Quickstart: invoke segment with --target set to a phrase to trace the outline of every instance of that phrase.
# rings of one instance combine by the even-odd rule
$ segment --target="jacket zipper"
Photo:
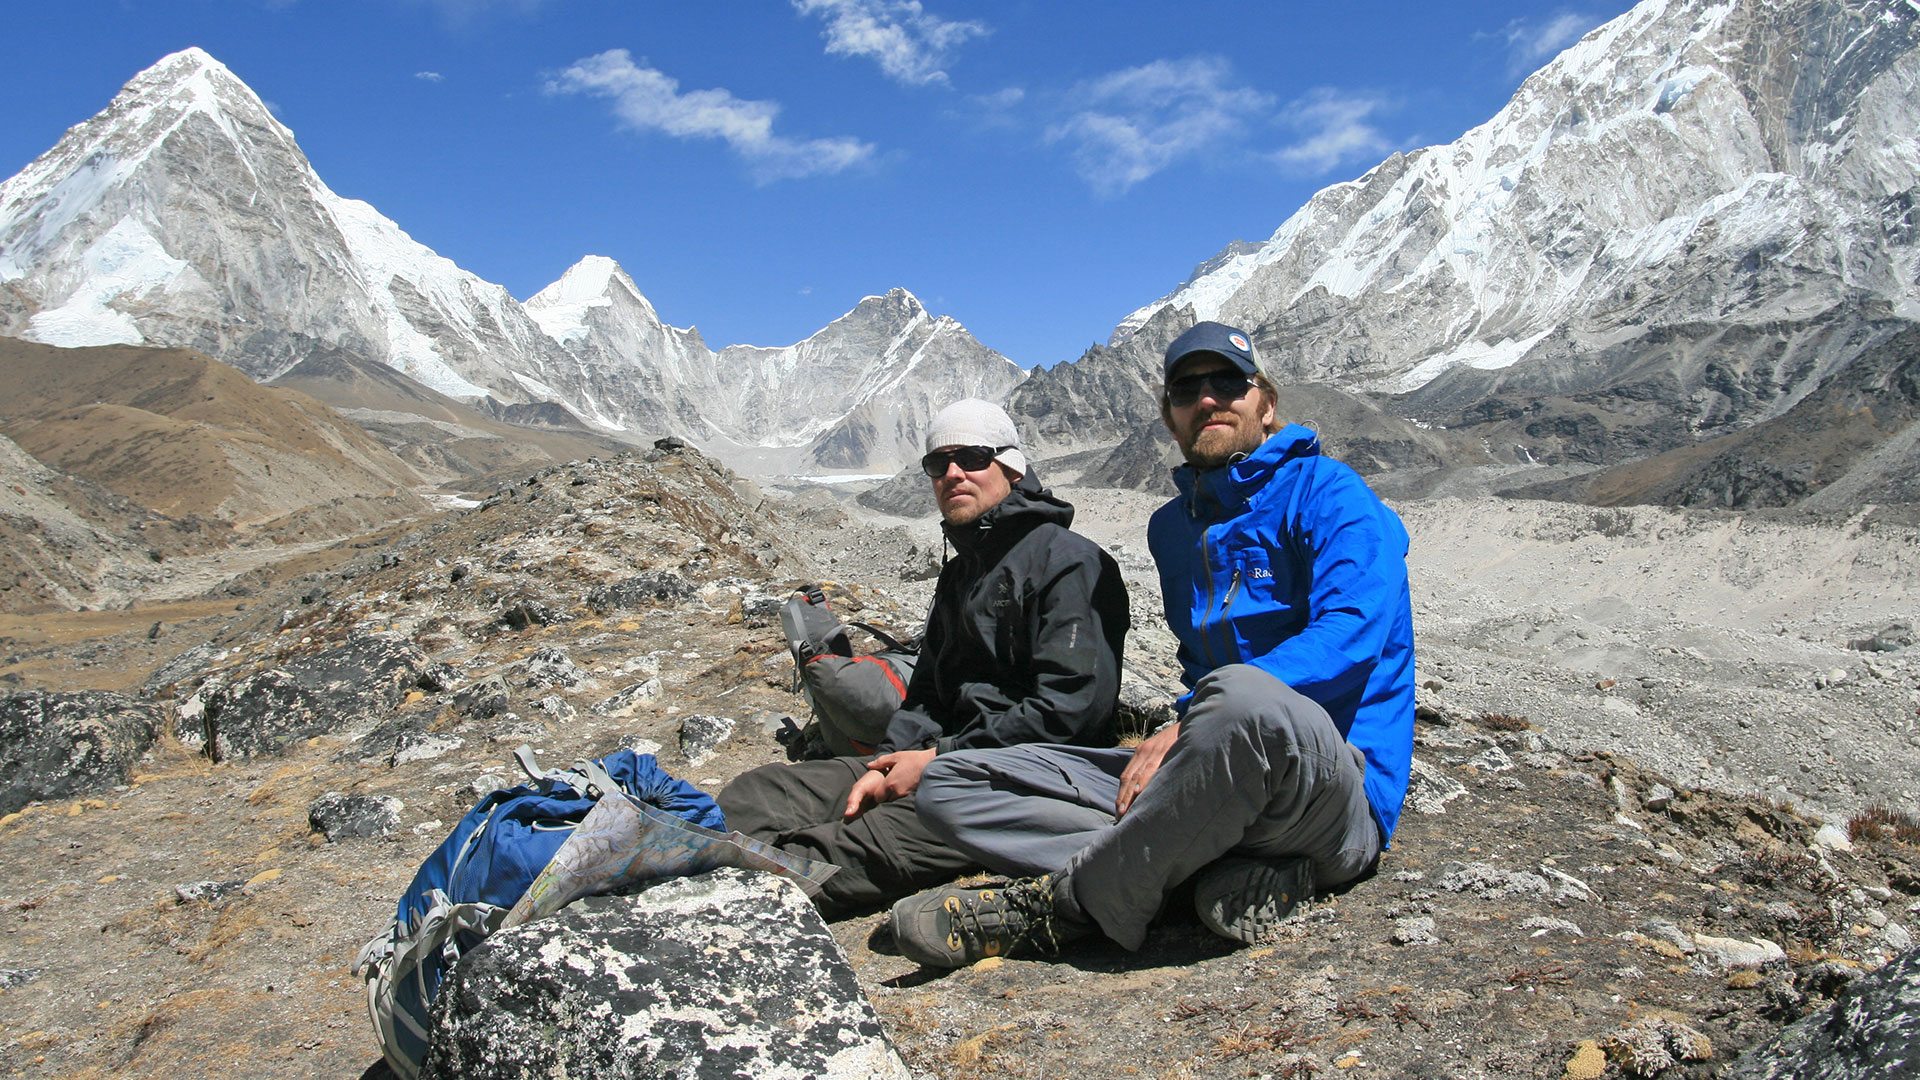
[[[1218,625],[1222,632],[1224,645],[1232,647],[1233,639],[1230,626],[1230,609],[1242,577],[1240,568],[1235,568],[1229,586],[1220,603],[1218,624],[1213,623],[1211,618],[1214,608],[1215,594],[1211,550],[1207,532],[1203,528],[1201,544],[1202,565],[1207,584],[1206,602],[1198,628],[1201,645],[1211,668],[1221,666],[1210,639],[1213,626]],[[1235,663],[1239,661],[1238,648],[1231,648]]]
[[[1237,567],[1234,572],[1222,604],[1220,614],[1220,624],[1223,635],[1223,645],[1231,651],[1233,662],[1239,662],[1239,654],[1231,626],[1230,609],[1241,580],[1241,571]]]
[[[1209,617],[1213,607],[1215,596],[1213,570],[1207,529],[1203,526],[1201,532],[1202,571],[1206,581],[1206,602],[1202,609],[1198,627],[1200,641],[1210,669],[1220,666],[1212,648],[1210,637]]]

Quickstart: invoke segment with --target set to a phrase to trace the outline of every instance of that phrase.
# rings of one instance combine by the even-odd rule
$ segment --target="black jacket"
[[[941,571],[921,653],[901,708],[893,715],[878,751],[935,747],[939,752],[1035,742],[1095,746],[1112,746],[1120,660],[1131,619],[1126,591],[1116,562],[1093,542],[1068,530],[1074,508],[1042,488],[1030,470],[1003,501],[966,526],[943,526],[956,552]]]

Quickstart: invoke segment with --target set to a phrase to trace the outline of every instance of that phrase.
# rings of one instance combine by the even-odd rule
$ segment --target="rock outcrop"
[[[404,804],[396,798],[384,796],[350,795],[331,790],[309,806],[308,819],[311,828],[325,836],[330,843],[352,839],[367,839],[387,836],[397,830]]]
[[[545,920],[497,933],[460,961],[440,989],[423,1077],[481,1080],[558,1075],[651,1078],[815,1077],[882,1078],[909,1076],[825,924],[799,888],[773,874],[721,869],[698,877],[665,881],[631,896],[587,898]]]
[[[178,733],[183,743],[198,747],[215,761],[271,754],[298,740],[359,726],[372,727],[435,667],[426,653],[405,638],[389,634],[364,634],[323,652],[292,658],[280,664],[227,681],[224,676],[214,676],[180,708]]]
[[[1849,984],[1831,1006],[1795,1022],[1769,1042],[1745,1054],[1724,1074],[1727,1080],[1874,1080],[1910,1075],[1920,1068],[1920,949],[1914,949]]]
[[[98,792],[127,781],[134,762],[148,749],[164,722],[161,708],[116,693],[92,691],[76,693],[23,693],[0,698],[0,814],[13,813],[29,802]]]

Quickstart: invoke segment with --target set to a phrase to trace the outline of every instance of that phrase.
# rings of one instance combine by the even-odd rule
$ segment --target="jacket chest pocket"
[[[973,614],[980,640],[997,662],[1021,668],[1030,661],[1031,643],[1026,629],[1030,621],[1026,611],[1027,599],[1020,583],[1007,573],[996,573],[983,582],[974,599]]]
[[[1282,553],[1263,546],[1250,546],[1226,551],[1224,560],[1228,574],[1227,591],[1221,606],[1222,616],[1230,622],[1242,656],[1251,656],[1266,652],[1304,628],[1307,618],[1305,589],[1300,584],[1305,575]]]

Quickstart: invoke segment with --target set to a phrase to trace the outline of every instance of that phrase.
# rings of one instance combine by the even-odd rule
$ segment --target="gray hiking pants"
[[[828,919],[860,913],[979,868],[975,862],[932,834],[918,819],[914,796],[874,806],[850,822],[841,816],[853,783],[865,772],[866,757],[839,757],[830,759],[765,765],[735,777],[716,797],[729,827],[782,849],[841,868],[824,886],[815,903]]]
[[[1111,939],[1136,950],[1169,890],[1226,853],[1310,858],[1318,887],[1339,885],[1366,873],[1383,846],[1363,790],[1364,756],[1344,740],[1321,707],[1256,667],[1232,664],[1201,679],[1173,747],[1123,819],[1114,819],[1120,777],[1133,750],[1029,745],[941,754],[930,763],[917,793],[921,820],[930,831],[991,870],[1020,876],[1065,870],[1072,897]]]

